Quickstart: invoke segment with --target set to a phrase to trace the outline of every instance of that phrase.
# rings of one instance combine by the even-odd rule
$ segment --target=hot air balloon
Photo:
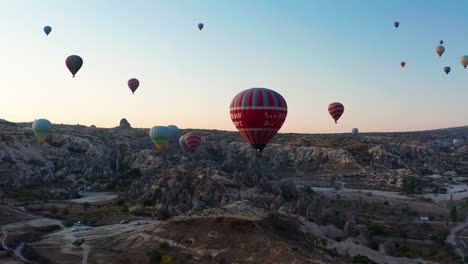
[[[443,40],[440,40],[439,43],[441,46],[443,44]]]
[[[251,88],[241,92],[234,97],[230,105],[230,114],[232,121],[243,137],[257,152],[256,157],[260,159],[262,151],[280,129],[285,121],[287,114],[287,105],[285,99],[278,93],[272,90],[265,88]]]
[[[454,145],[458,147],[459,146],[463,144],[463,140],[461,139],[454,139],[453,142]]]
[[[199,23],[198,26],[198,27],[200,31],[204,28],[204,24],[203,23]]]
[[[167,126],[169,130],[170,136],[170,138],[169,143],[172,144],[174,143],[174,140],[173,140],[177,135],[179,132],[179,130],[177,126],[173,125],[168,125],[170,126]]]
[[[460,62],[464,67],[466,69],[468,65],[468,55],[464,55],[466,56],[463,56],[460,58]]]
[[[336,102],[329,104],[328,111],[329,113],[335,121],[336,124],[338,120],[341,117],[344,112],[344,107],[341,103],[337,102]]]
[[[43,29],[47,36],[49,35],[52,30],[53,29],[49,26],[45,26]]]
[[[358,128],[353,128],[352,131],[353,136],[357,137],[359,132]]]
[[[132,92],[132,94],[136,91],[139,86],[139,84],[140,84],[138,79],[135,78],[131,78],[133,79],[128,80],[128,86],[129,88]]]
[[[405,67],[406,63],[404,61],[400,63],[400,64],[402,68]]]
[[[186,152],[190,152],[190,150],[185,142],[186,135],[182,135],[179,139],[179,143],[182,149]]]
[[[394,27],[397,28],[399,27],[399,22],[394,22]]]
[[[449,73],[451,70],[451,68],[447,66],[448,67],[444,67],[444,71],[446,74],[450,74]]]
[[[185,143],[188,148],[190,152],[195,152],[198,147],[200,146],[201,142],[201,137],[198,133],[190,132],[185,135]]]
[[[33,122],[32,127],[33,131],[41,144],[45,141],[47,137],[50,133],[52,129],[52,125],[51,122],[46,119],[38,119]]]
[[[69,70],[72,74],[73,77],[75,77],[75,74],[79,71],[83,64],[83,61],[81,57],[76,55],[72,55],[66,58],[66,65]]]
[[[444,46],[440,45],[441,46],[437,46],[435,50],[436,52],[439,56],[440,58],[442,55],[445,51],[445,50]]]
[[[169,130],[167,127],[163,126],[153,126],[149,131],[149,135],[154,144],[157,149],[164,149],[167,144],[168,140],[169,142],[170,136]]]

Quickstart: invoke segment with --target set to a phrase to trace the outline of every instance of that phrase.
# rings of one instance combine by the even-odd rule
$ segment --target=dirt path
[[[461,243],[457,243],[458,238],[457,237],[457,233],[464,229],[464,228],[468,226],[468,217],[464,217],[466,218],[464,220],[453,227],[451,228],[450,233],[447,238],[446,241],[449,245],[452,245],[453,243],[457,244],[457,248],[454,249],[456,252],[464,258],[465,256],[464,250],[460,247]]]

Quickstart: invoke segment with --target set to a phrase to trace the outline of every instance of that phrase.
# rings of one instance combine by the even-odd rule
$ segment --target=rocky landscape
[[[292,134],[278,134],[265,150],[264,157],[259,160],[253,158],[253,151],[236,132],[209,130],[195,130],[203,136],[202,146],[193,154],[186,154],[175,144],[162,151],[156,150],[148,136],[148,130],[132,128],[127,120],[122,120],[119,126],[111,129],[71,125],[54,125],[54,130],[42,146],[38,143],[28,123],[12,123],[0,119],[0,197],[5,206],[15,210],[11,221],[1,222],[4,253],[0,252],[0,260],[53,263],[146,263],[152,253],[164,255],[166,263],[374,263],[462,263],[460,257],[451,249],[442,246],[453,222],[462,221],[465,209],[464,194],[457,193],[452,201],[431,199],[430,195],[449,193],[468,181],[468,143],[455,147],[451,142],[456,138],[468,140],[468,127],[404,133],[369,133],[354,137],[350,134],[316,135]],[[43,227],[35,238],[24,239],[24,260],[16,258],[13,251],[22,241],[3,232],[12,229],[11,222],[22,221],[21,212],[35,218],[60,219],[64,225],[63,230]],[[67,222],[78,219],[98,230],[123,217],[134,221],[153,220],[147,227],[126,230],[124,235],[117,229],[109,229],[105,235],[93,236],[93,230],[81,231],[71,238]],[[117,202],[90,202],[86,207],[71,201],[90,191],[116,193],[120,197]],[[62,247],[80,237],[86,240],[82,246],[63,251]],[[431,223],[418,222],[420,216],[430,217]],[[99,215],[105,209],[116,214]],[[458,211],[453,218],[453,205]],[[54,207],[63,214],[52,212]],[[378,189],[382,193],[369,193]],[[32,232],[27,228],[22,233]]]

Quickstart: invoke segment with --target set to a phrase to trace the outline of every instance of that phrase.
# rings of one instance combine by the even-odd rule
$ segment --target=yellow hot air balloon
[[[444,46],[440,45],[438,46],[437,46],[435,50],[436,52],[439,56],[440,58],[442,55],[445,51],[445,50]]]
[[[464,67],[466,69],[468,65],[468,55],[464,55],[466,56],[463,56],[460,58],[460,62]]]

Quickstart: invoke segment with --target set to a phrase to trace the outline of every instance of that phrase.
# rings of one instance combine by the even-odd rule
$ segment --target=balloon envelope
[[[49,26],[45,26],[43,29],[46,35],[49,35],[52,30],[53,29]]]
[[[200,31],[204,28],[204,24],[203,23],[199,23],[198,26],[198,27]]]
[[[188,152],[190,152],[190,150],[185,142],[186,135],[182,135],[179,139],[179,144],[183,150],[183,151]]]
[[[463,56],[460,58],[460,62],[464,67],[466,69],[468,65],[468,55],[464,55],[466,56]]]
[[[329,113],[335,121],[336,124],[337,122],[344,112],[344,107],[341,103],[337,102],[334,102],[329,105],[328,110]]]
[[[73,77],[75,77],[75,74],[79,71],[83,64],[83,61],[81,57],[77,55],[72,55],[66,58],[66,65],[69,70],[72,74]]]
[[[444,67],[444,71],[446,74],[450,74],[448,73],[452,70],[451,69],[450,67]]]
[[[407,64],[404,62],[402,62],[400,63],[401,67],[403,67]]]
[[[463,144],[463,140],[461,139],[455,139],[454,138],[453,143],[455,146],[459,146]]]
[[[435,50],[438,55],[439,55],[440,58],[442,55],[445,51],[445,50],[444,46],[440,46],[442,45],[438,46],[437,46]]]
[[[439,43],[441,46],[443,44],[443,40],[440,40]]]
[[[398,28],[399,24],[399,22],[394,22],[394,27],[397,28]]]
[[[198,133],[190,132],[185,135],[185,143],[188,148],[190,152],[195,152],[197,148],[201,145],[201,137]]]
[[[32,127],[33,131],[40,142],[43,143],[47,137],[50,133],[52,129],[52,125],[50,121],[46,119],[38,119],[33,122]]]
[[[231,102],[230,107],[230,115],[233,123],[244,138],[253,148],[257,150],[259,157],[265,147],[280,129],[285,121],[287,114],[287,105],[285,99],[278,93],[272,90],[265,88],[252,88],[243,91],[236,95]]]
[[[358,128],[353,128],[352,130],[352,134],[356,136],[356,134],[357,136],[359,132]]]
[[[169,143],[172,144],[173,144],[174,140],[179,132],[179,130],[177,126],[173,125],[169,125],[166,127],[168,127],[170,135],[170,138]]]
[[[132,92],[133,93],[136,91],[140,84],[138,79],[134,78],[133,78],[129,80],[128,81],[128,86],[129,88]]]
[[[168,128],[164,126],[153,126],[149,131],[149,135],[154,144],[157,149],[164,149],[168,142],[170,138],[170,134]]]

